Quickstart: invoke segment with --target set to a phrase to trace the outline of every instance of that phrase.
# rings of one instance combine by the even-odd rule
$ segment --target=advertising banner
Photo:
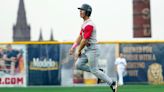
[[[26,82],[26,65],[25,67],[26,61],[26,46],[24,45],[13,45],[7,44],[9,45],[0,45],[0,87],[25,87],[27,83]]]
[[[121,44],[120,47],[120,52],[124,54],[125,58],[126,58],[128,63],[127,64],[128,75],[125,78],[125,82],[145,82],[159,84],[163,82],[163,78],[164,72],[162,72],[164,69],[164,57],[163,59],[164,51],[164,44],[160,44],[161,43],[157,44]]]
[[[150,0],[133,0],[133,37],[151,37],[152,33],[151,35],[151,23],[150,8]]]
[[[45,45],[41,44],[43,45],[28,45],[28,64],[29,74],[28,72],[29,76],[28,83],[30,85],[60,85],[60,79],[61,79],[59,68],[59,60],[60,56],[58,55],[60,55],[59,51],[59,47],[58,43],[57,45]]]

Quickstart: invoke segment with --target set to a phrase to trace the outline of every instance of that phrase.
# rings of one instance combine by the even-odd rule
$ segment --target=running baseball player
[[[71,56],[74,52],[76,47],[79,46],[78,48],[77,55],[78,58],[75,64],[75,67],[78,69],[89,72],[93,73],[96,76],[100,79],[101,79],[109,85],[110,85],[111,88],[113,92],[117,92],[117,83],[118,82],[114,81],[98,68],[98,56],[99,56],[97,43],[96,32],[96,28],[91,19],[90,18],[91,12],[92,14],[92,9],[90,5],[86,4],[84,4],[79,8],[78,8],[80,11],[80,16],[84,21],[84,23],[82,24],[80,33],[69,52]],[[88,64],[88,65],[86,64],[87,62]]]

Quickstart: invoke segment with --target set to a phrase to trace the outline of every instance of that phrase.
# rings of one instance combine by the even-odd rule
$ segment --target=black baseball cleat
[[[118,86],[116,81],[114,81],[110,86],[112,90],[112,92],[117,92],[117,88]]]
[[[97,83],[97,84],[101,83],[101,79],[98,78]],[[103,72],[105,71],[102,69],[98,69]]]

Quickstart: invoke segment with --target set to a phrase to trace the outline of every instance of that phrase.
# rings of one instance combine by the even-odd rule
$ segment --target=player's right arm
[[[118,67],[118,57],[115,61],[115,65],[114,69],[117,73]]]
[[[75,49],[80,43],[82,39],[82,35],[80,34],[75,41],[73,45],[69,51],[69,54],[72,55],[74,53]]]
[[[10,62],[15,61],[16,61],[16,58],[14,57],[8,58],[6,54],[3,56],[3,60],[8,61],[12,61]]]

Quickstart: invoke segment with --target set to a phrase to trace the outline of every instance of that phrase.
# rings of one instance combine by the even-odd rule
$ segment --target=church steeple
[[[23,24],[27,25],[26,14],[24,4],[24,0],[20,0],[19,5],[18,11],[17,22],[16,24],[19,25]]]
[[[26,15],[24,3],[24,0],[20,0],[19,3],[18,11],[17,14],[17,18],[16,25],[13,26],[13,40],[16,41],[30,41],[30,37],[31,39],[30,34],[30,27],[27,23]]]
[[[43,41],[42,30],[40,29],[39,41]]]
[[[50,39],[50,41],[54,41],[53,32],[52,28],[51,30]]]

